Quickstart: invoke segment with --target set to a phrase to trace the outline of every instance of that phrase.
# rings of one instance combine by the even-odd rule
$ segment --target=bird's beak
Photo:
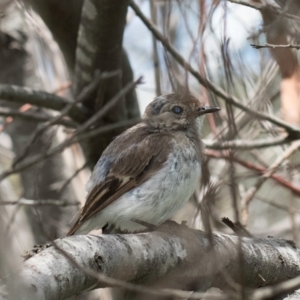
[[[202,106],[198,108],[197,111],[197,116],[200,116],[205,114],[212,113],[216,112],[220,110],[220,107],[214,107],[206,106]]]

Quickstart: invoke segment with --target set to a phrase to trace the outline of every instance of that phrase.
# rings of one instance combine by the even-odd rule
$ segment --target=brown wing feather
[[[73,235],[77,230],[85,221],[93,216],[136,186],[145,181],[160,169],[167,158],[171,145],[172,136],[170,134],[154,133],[149,133],[145,127],[137,127],[136,130],[131,130],[122,134],[113,141],[104,152],[102,156],[108,155],[115,158],[104,181],[100,184],[94,187],[88,196],[79,218],[67,235]]]

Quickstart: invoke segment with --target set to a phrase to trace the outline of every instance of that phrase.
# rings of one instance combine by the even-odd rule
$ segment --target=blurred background
[[[300,99],[298,46],[300,38],[300,4],[297,0],[285,1],[266,1],[172,0],[140,0],[135,2],[102,0],[97,2],[73,0],[0,0],[0,239],[0,278],[22,261],[21,254],[33,246],[65,235],[76,213],[85,200],[85,184],[95,163],[112,138],[137,122],[148,104],[155,96],[167,93],[189,91],[203,103],[220,106],[222,110],[216,115],[206,119],[202,136],[206,144],[206,158],[203,164],[203,178],[193,198],[174,218],[179,222],[185,219],[190,227],[227,233],[233,232],[221,222],[224,216],[242,224],[256,237],[272,236],[293,239],[299,247],[300,205],[300,155],[299,150]],[[121,91],[120,101],[79,134],[75,132]],[[122,88],[143,75],[143,84],[136,85],[136,89],[122,95]],[[108,78],[101,78],[101,73],[117,71],[121,72]],[[97,299],[97,292],[93,295],[81,296]],[[150,31],[148,22],[153,25]]]

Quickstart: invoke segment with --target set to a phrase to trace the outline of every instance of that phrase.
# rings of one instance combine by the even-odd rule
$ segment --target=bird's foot
[[[150,231],[155,231],[157,228],[157,226],[153,224],[140,220],[141,219],[132,218],[131,221],[138,224],[143,226],[147,228]]]

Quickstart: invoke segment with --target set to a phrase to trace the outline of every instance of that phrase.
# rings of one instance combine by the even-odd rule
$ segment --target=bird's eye
[[[174,106],[172,109],[172,111],[176,114],[181,114],[183,111],[182,107],[178,106]]]

